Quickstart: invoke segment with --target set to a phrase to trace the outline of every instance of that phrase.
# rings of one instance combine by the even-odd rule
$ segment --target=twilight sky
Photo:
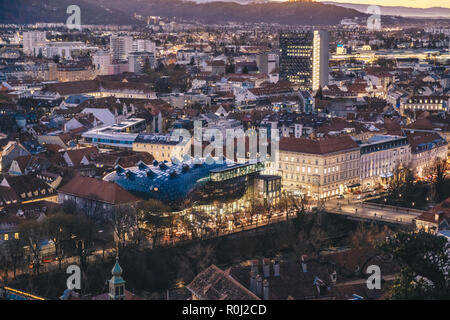
[[[375,5],[394,6],[399,6],[417,8],[422,8],[439,7],[450,8],[450,0],[314,0],[317,1],[325,1],[346,3],[359,4]],[[216,1],[234,1],[232,0],[189,0],[201,3]],[[235,0],[235,2],[247,3],[253,0]],[[286,0],[268,0],[271,1],[288,1]]]
[[[329,0],[322,0],[325,1],[330,1],[346,3],[365,4],[383,5],[388,6],[400,6],[409,7],[422,8],[437,7],[441,7],[450,8],[450,0],[388,0],[390,1],[384,0],[343,0],[339,1]]]

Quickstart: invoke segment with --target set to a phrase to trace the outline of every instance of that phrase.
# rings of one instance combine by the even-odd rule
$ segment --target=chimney
[[[269,300],[269,282],[265,279],[263,282],[263,300]]]
[[[270,277],[270,260],[266,258],[264,258],[263,261],[263,268],[264,278],[266,278]]]
[[[302,263],[301,261],[302,266],[302,270],[305,274],[307,271],[307,265],[306,260],[307,256],[306,255],[302,255],[301,259]]]
[[[252,260],[251,266],[251,270],[255,272],[255,274],[258,274],[259,272],[259,261],[255,259],[256,260]]]
[[[256,295],[260,297],[261,297],[262,293],[262,279],[261,275],[258,274],[256,277]]]
[[[252,270],[251,269],[250,276],[250,289],[252,292],[256,294],[256,273]]]
[[[279,277],[280,275],[280,262],[278,257],[276,258],[275,258],[273,266],[274,274],[275,277]]]

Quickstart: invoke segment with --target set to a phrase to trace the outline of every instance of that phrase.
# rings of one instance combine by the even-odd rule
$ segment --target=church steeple
[[[125,285],[126,281],[121,277],[123,271],[119,264],[119,258],[117,255],[116,260],[116,262],[111,272],[112,273],[112,277],[109,281],[109,294],[110,300],[123,300],[125,297]]]

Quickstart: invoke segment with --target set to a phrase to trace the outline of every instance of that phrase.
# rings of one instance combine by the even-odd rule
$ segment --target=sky
[[[450,8],[450,0],[388,0],[390,1],[384,0],[344,0],[340,1],[326,0],[322,1],[329,1],[346,3],[365,4],[377,5],[392,6],[399,6],[419,8],[440,7]]]
[[[439,7],[450,8],[450,0],[314,0],[319,2],[325,1],[346,3],[359,4],[377,5],[392,6],[399,6],[417,8],[422,8]],[[193,1],[200,2],[223,1],[234,1],[232,0],[190,0]],[[269,0],[272,1],[288,1],[286,0]],[[244,0],[238,0],[235,2],[244,2]],[[249,2],[252,0],[246,0]]]

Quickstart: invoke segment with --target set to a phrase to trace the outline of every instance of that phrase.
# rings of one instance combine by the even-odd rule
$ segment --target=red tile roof
[[[303,153],[318,154],[325,154],[337,152],[346,150],[357,149],[359,148],[358,144],[349,136],[340,136],[331,138],[316,140],[310,139],[298,138],[288,137],[290,138],[282,137],[280,140],[279,146],[280,150],[287,151]]]
[[[57,191],[61,193],[89,199],[96,200],[114,205],[119,204],[123,204],[137,201],[137,198],[121,187],[114,183],[92,178],[78,176],[70,181]]]

